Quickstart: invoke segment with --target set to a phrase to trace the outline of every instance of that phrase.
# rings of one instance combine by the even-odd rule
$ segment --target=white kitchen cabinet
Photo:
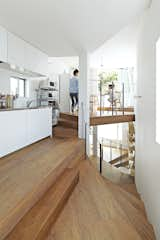
[[[44,53],[38,50],[37,53],[37,59],[36,72],[38,72],[43,75],[48,75],[48,56]]]
[[[7,62],[7,31],[3,28],[0,26],[0,61]]]
[[[33,143],[49,136],[52,136],[52,110],[49,106],[45,108],[33,109],[20,110],[6,111],[0,111],[0,157],[2,157],[13,152]]]
[[[48,75],[48,56],[35,47],[21,39],[15,35],[9,32],[8,33],[8,57],[7,62],[16,66],[16,67],[23,68],[26,70],[39,74],[44,75]]]
[[[52,113],[51,108],[41,108],[39,109],[34,109],[28,112],[28,140],[29,144],[30,144],[46,137],[51,135],[52,129]]]
[[[36,48],[35,48],[29,44],[27,43],[25,43],[25,60],[24,65],[25,63],[25,69],[30,70],[28,71],[36,72],[37,58],[37,53]]]
[[[27,112],[22,110],[23,111],[12,111],[0,112],[0,157],[4,156],[21,148],[26,145],[27,139]]]
[[[36,48],[27,43],[25,43],[25,68],[33,72],[38,73],[42,75],[48,75],[48,57],[47,55]]]
[[[24,62],[25,56],[25,48],[24,50],[25,41],[24,41],[13,34],[9,32],[8,33],[8,62],[9,64],[13,64],[17,66],[18,67],[23,67],[24,69],[25,65],[25,60]]]

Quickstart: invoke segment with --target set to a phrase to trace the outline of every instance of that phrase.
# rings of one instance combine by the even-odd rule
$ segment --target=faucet
[[[33,101],[34,103],[34,100],[30,100],[28,101],[27,102],[27,108],[30,108],[30,106],[32,103]]]

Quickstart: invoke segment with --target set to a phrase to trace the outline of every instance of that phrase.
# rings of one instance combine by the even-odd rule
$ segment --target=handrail
[[[102,174],[102,170],[103,164],[102,166],[103,162],[103,146],[100,142],[100,164],[99,168],[100,174]]]
[[[120,112],[122,112],[122,115],[125,115],[125,112],[127,112],[127,108],[129,107],[125,107],[125,85],[123,82],[121,85],[121,91],[114,91],[114,82],[111,83],[112,87],[108,92],[106,92],[105,96],[109,95],[109,97],[108,101],[110,102],[110,106],[108,107],[101,106],[103,105],[103,101],[102,84],[100,80],[99,94],[98,92],[99,98],[99,110],[98,108],[96,109],[100,111],[99,112],[100,116],[103,116],[104,110],[105,108],[109,110],[106,111],[111,111],[110,117],[111,116],[117,115],[117,111]],[[89,102],[94,105],[94,101],[93,102]],[[130,113],[130,110],[129,111]]]

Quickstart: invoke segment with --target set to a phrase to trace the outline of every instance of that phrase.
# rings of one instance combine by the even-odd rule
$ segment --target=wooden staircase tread
[[[84,144],[82,140],[75,139],[66,141],[59,141],[58,139],[59,144],[55,145],[56,140],[52,139],[47,139],[31,147],[29,147],[30,151],[26,148],[5,158],[6,163],[3,163],[0,167],[0,173],[1,177],[0,182],[0,206],[1,204],[0,213],[1,218],[0,221],[0,240],[4,238],[14,227],[26,213],[42,196],[45,193],[61,174],[64,170],[67,167],[73,162],[80,150],[85,151]]]
[[[103,177],[104,180],[107,186],[107,187],[111,187],[114,192],[115,190],[116,195],[117,193],[119,197],[120,196],[122,195],[127,200],[139,211],[141,211],[142,214],[146,217],[145,209],[144,204],[143,202],[132,194],[127,191],[126,191],[117,184],[113,183],[112,182],[108,180]]]
[[[78,129],[78,122],[68,120],[64,119],[61,119],[61,117],[58,121],[58,125],[61,126],[69,128]]]
[[[82,240],[80,239],[89,240],[137,240],[141,240],[141,238],[134,228],[131,225],[120,219],[112,219],[108,220],[104,220],[98,221],[92,224],[88,223],[82,228],[78,225],[74,230],[74,232],[70,231],[71,232],[61,231],[54,231],[54,228],[50,235],[44,240],[64,240],[66,239],[73,240],[77,239]]]
[[[138,192],[137,191],[135,184],[130,184],[132,183],[128,184],[120,184],[120,187],[126,191],[133,195],[137,198],[140,199],[140,196]]]
[[[122,166],[127,166],[129,164],[129,160],[127,159],[123,159],[125,160],[118,160],[120,161],[112,165],[117,168],[118,168]]]
[[[120,219],[130,226],[131,226],[132,230],[136,231],[138,236],[143,240],[155,240],[155,236],[152,227],[145,217],[135,208],[131,205],[127,203],[125,210],[125,204],[129,199],[121,198],[119,202],[119,194],[117,191],[117,197],[115,194],[115,190],[108,189],[104,181],[96,170],[89,161],[83,161],[80,165],[80,180],[78,185],[68,202],[63,212],[55,224],[50,233],[50,238],[46,239],[62,240],[67,239],[96,239],[93,237],[94,235],[89,236],[88,234],[94,232],[94,228],[97,227],[93,224],[103,221],[109,222],[113,219]],[[96,230],[99,238],[98,239],[108,239],[104,237],[107,236],[107,226],[103,228],[104,230],[103,234],[104,238],[101,238],[101,234],[102,232],[99,225]],[[119,240],[119,231],[117,231],[114,239]],[[115,232],[118,227],[113,224],[113,229],[115,226]],[[108,240],[113,238],[109,235]],[[121,238],[129,240],[131,238]],[[87,229],[88,225],[91,230]],[[123,234],[125,230],[124,228]]]
[[[108,162],[111,164],[114,164],[120,161],[121,160],[122,160],[127,157],[128,157],[128,153],[129,152],[125,153],[118,157]]]
[[[60,118],[66,119],[67,120],[74,121],[78,122],[78,115],[77,115],[70,113],[62,113],[61,111],[60,116]]]
[[[53,224],[66,202],[77,183],[78,183],[79,175],[78,171],[74,169],[66,169],[64,172],[56,182],[44,195],[30,211],[26,214],[16,226],[13,230],[6,238],[6,240],[34,240],[43,239],[51,224]]]
[[[56,137],[63,138],[61,139],[69,138],[73,138],[77,137],[76,138],[78,137],[78,133],[77,129],[68,128],[66,127],[56,125],[58,126],[54,127],[53,131],[53,135]]]

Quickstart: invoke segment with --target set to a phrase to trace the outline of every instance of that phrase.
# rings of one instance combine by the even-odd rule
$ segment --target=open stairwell
[[[147,219],[144,207],[143,202],[127,191],[123,189],[118,185],[101,177],[92,164],[88,161],[83,161],[80,165],[80,180],[76,188],[54,226],[53,225],[49,235],[46,240],[85,240],[151,240],[155,240],[155,237],[153,229]]]
[[[0,172],[4,177],[2,183],[7,182],[14,186],[14,191],[11,198],[7,203],[1,202],[1,207],[3,204],[3,212],[1,208],[0,231],[0,239],[11,240],[112,240],[155,240],[155,237],[152,225],[148,221],[146,214],[144,205],[139,196],[133,183],[124,184],[112,181],[101,176],[93,164],[87,159],[85,159],[85,153],[84,142],[76,138],[70,139],[64,139],[58,138],[55,140],[46,140],[36,144],[36,148],[32,146],[13,155],[12,158],[16,156],[15,160],[11,160],[11,156],[5,159],[0,165]],[[17,183],[13,182],[16,173],[24,172],[17,176]],[[10,192],[3,189],[5,197],[9,196]],[[4,178],[6,173],[8,173],[8,178]],[[24,152],[27,157],[23,160]],[[47,153],[44,149],[48,149]],[[18,183],[21,178],[21,183]]]

